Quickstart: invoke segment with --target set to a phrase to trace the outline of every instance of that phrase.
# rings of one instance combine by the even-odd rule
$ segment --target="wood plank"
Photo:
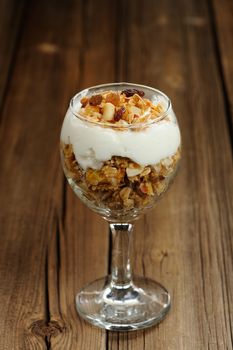
[[[0,23],[1,21],[0,30],[0,85],[0,107],[2,104],[5,90],[8,79],[10,72],[13,68],[13,57],[16,52],[16,48],[19,37],[20,36],[22,20],[25,8],[25,1],[18,1],[10,0],[12,1],[4,0],[0,0]]]
[[[55,310],[52,315],[52,319],[65,327],[65,331],[61,332],[56,337],[51,339],[51,343],[52,349],[93,349],[97,348],[101,350],[106,348],[106,332],[93,327],[83,321],[77,316],[74,304],[74,296],[83,285],[107,274],[108,264],[108,228],[106,223],[100,217],[93,213],[87,208],[75,197],[70,188],[68,187],[65,207],[63,228],[60,234],[60,270],[58,271],[59,283],[51,292],[51,299],[52,304],[54,300],[54,295],[58,295],[58,300],[53,307]],[[97,2],[93,1],[87,2],[83,1],[82,5],[79,9],[81,16],[80,20],[82,28],[82,35],[81,40],[82,54],[78,69],[80,73],[78,89],[107,82],[113,81],[115,73],[115,28],[116,22],[114,16],[115,2],[111,4],[111,10],[112,16],[109,16],[110,9],[105,0],[101,0]]]
[[[52,202],[52,193],[54,178],[57,178],[58,162],[56,132],[58,119],[50,118],[53,113],[59,115],[59,106],[51,103],[48,98],[54,88],[54,80],[58,66],[53,62],[54,56],[48,56],[38,51],[34,41],[34,31],[28,31],[18,52],[16,66],[14,72],[2,117],[1,130],[1,158],[3,163],[0,180],[1,188],[1,245],[0,263],[1,269],[1,334],[0,345],[1,349],[43,349],[47,348],[43,335],[42,327],[47,317],[45,293],[45,259],[49,234],[51,226]],[[45,75],[44,80],[40,78],[43,71]],[[53,134],[48,130],[55,129]],[[30,93],[34,89],[35,95]],[[31,41],[31,45],[27,45]]]
[[[78,287],[88,279],[106,271],[107,265],[107,249],[108,239],[104,232],[107,226],[99,219],[89,220],[90,215],[69,190],[67,204],[64,197],[63,177],[59,157],[59,136],[62,120],[70,98],[82,84],[81,63],[82,59],[82,28],[84,21],[81,20],[80,2],[71,0],[66,2],[46,1],[34,2],[30,4],[24,30],[18,51],[0,126],[0,155],[3,163],[0,176],[1,202],[0,220],[1,224],[0,249],[0,307],[1,311],[0,328],[0,349],[34,349],[61,348],[61,344],[65,344],[63,348],[77,348],[81,343],[84,348],[93,348],[97,341],[101,350],[105,344],[105,333],[83,324],[78,318],[74,306],[74,296]],[[99,261],[94,268],[89,268],[90,257]],[[63,212],[65,203],[69,209],[66,217]],[[97,76],[92,76],[93,82]]]
[[[66,204],[66,213],[65,220],[54,234],[51,240],[49,250],[49,302],[50,320],[60,327],[55,337],[51,337],[51,349],[83,349],[81,348],[91,349],[98,344],[98,349],[105,349],[105,331],[93,327],[79,318],[76,312],[74,300],[76,293],[86,284],[106,274],[108,253],[107,252],[108,247],[107,232],[107,228],[102,219],[90,212],[85,206],[78,202],[70,188],[67,193]]]
[[[231,118],[228,123],[233,122],[233,59],[232,61],[233,53],[233,43],[232,45],[233,37],[233,5],[232,1],[228,0],[216,1],[218,0],[213,0],[209,2],[212,16],[213,25],[215,28],[216,41],[217,49],[219,52],[219,58],[220,70],[223,76],[223,83],[224,93],[228,95],[226,97],[227,107],[227,111],[229,114],[229,119]],[[232,129],[232,123],[231,126]]]
[[[144,339],[141,331],[133,334],[134,349],[167,349],[171,350],[182,349],[232,349],[232,300],[233,296],[232,263],[233,252],[232,229],[232,185],[232,169],[230,145],[225,113],[224,100],[214,47],[207,3],[199,1],[176,1],[176,6],[169,0],[161,2],[130,2],[125,10],[127,23],[122,34],[121,51],[124,56],[121,60],[121,76],[125,79],[154,86],[166,92],[171,98],[180,123],[183,137],[183,159],[180,172],[173,186],[159,204],[156,209],[147,215],[137,224],[135,232],[135,272],[158,280],[168,288],[172,295],[173,306],[167,319],[158,326],[144,331]],[[117,335],[109,332],[108,349],[125,349],[132,344],[123,333]]]

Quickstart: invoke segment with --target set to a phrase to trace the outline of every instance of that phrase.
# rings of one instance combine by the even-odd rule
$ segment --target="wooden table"
[[[73,350],[79,349],[160,350],[231,350],[233,341],[233,278],[232,197],[233,179],[230,136],[233,100],[233,2],[229,0],[165,0],[161,1],[47,0],[34,1],[0,0],[0,7],[0,157],[1,161],[0,182],[1,189],[0,232],[0,350],[52,349]],[[175,184],[156,208],[137,223],[135,234],[135,272],[157,279],[168,288],[172,296],[173,306],[169,315],[161,324],[148,330],[128,333],[115,333],[97,329],[82,321],[77,315],[74,304],[75,293],[86,283],[107,273],[109,242],[107,223],[80,203],[67,185],[62,172],[59,157],[59,135],[61,124],[71,96],[84,87],[111,81],[129,81],[154,86],[167,93],[171,98],[180,123],[183,137],[183,162]]]

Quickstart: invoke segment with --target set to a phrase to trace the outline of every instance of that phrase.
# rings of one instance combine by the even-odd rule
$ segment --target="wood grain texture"
[[[2,210],[0,214],[1,226],[0,248],[1,284],[1,326],[0,349],[46,349],[51,347],[53,342],[53,348],[68,348],[85,346],[85,341],[92,349],[97,339],[105,345],[105,333],[90,327],[81,325],[74,307],[74,294],[83,282],[106,272],[108,236],[103,234],[106,226],[100,219],[91,221],[88,217],[88,213],[75,198],[76,205],[71,204],[68,218],[64,217],[64,182],[59,157],[59,134],[62,120],[70,98],[81,85],[81,75],[82,36],[81,4],[76,1],[62,2],[52,1],[32,2],[28,8],[29,14],[25,23],[22,38],[15,62],[14,71],[9,87],[1,122],[1,158],[4,165],[0,178]],[[89,263],[92,252],[91,260],[96,256],[97,264],[91,268]],[[102,233],[101,254],[97,244]],[[53,337],[58,337],[59,342],[53,341]],[[89,237],[89,240],[84,242],[84,237]],[[102,270],[97,268],[101,265]]]
[[[56,311],[55,317],[56,321],[63,322],[65,326],[65,332],[61,332],[57,337],[51,340],[51,345],[53,349],[106,349],[106,332],[95,328],[84,322],[78,317],[74,306],[74,297],[81,287],[89,282],[107,274],[108,266],[108,228],[106,223],[77,200],[70,188],[68,188],[65,203],[63,232],[60,232],[60,260],[59,283],[55,291],[60,297],[57,307],[59,306],[59,315]],[[107,15],[110,9],[104,0],[96,2],[83,2],[80,8],[81,12],[80,19],[82,38],[79,63],[78,67],[80,75],[79,78],[79,88],[114,81],[115,67],[114,63],[115,57],[115,21]],[[111,4],[113,13],[115,4]],[[101,45],[104,39],[105,45]],[[101,35],[100,32],[100,22],[101,24]],[[50,299],[53,300],[52,294]]]
[[[32,7],[28,8],[31,14],[25,24],[25,28],[15,62],[11,81],[8,88],[8,93],[2,115],[0,134],[1,134],[1,158],[4,165],[2,169],[0,178],[1,192],[1,235],[0,239],[1,293],[1,326],[0,349],[46,349],[46,325],[48,318],[46,295],[46,265],[47,243],[51,234],[56,209],[53,199],[53,193],[57,179],[62,178],[58,176],[59,166],[59,160],[57,148],[60,123],[62,119],[61,104],[67,92],[56,88],[63,77],[60,73],[62,67],[60,56],[55,54],[49,54],[40,49],[40,45],[47,39],[46,29],[37,30],[41,20],[38,16],[37,8]],[[61,188],[57,188],[56,196],[62,196]],[[48,10],[42,8],[45,22]]]
[[[212,15],[213,26],[215,26],[215,37],[218,53],[219,61],[219,68],[222,75],[223,81],[223,87],[225,95],[226,101],[226,110],[229,115],[229,122],[232,133],[233,121],[233,5],[232,1],[228,0],[216,1],[218,0],[213,0],[213,4],[211,1],[209,4]]]
[[[13,62],[17,54],[17,50],[23,25],[23,21],[26,7],[25,1],[16,1],[0,0],[0,16],[1,20],[0,31],[0,78],[0,108],[1,108],[4,96],[6,94],[7,84],[10,78],[11,72],[12,67],[13,69]]]
[[[231,25],[227,11],[231,5],[225,0],[220,5],[217,1],[175,0],[153,1],[84,1],[78,0],[29,2],[23,18],[23,2],[10,1],[6,9],[5,0],[0,0],[0,9],[8,13],[6,20],[1,22],[0,37],[0,50],[8,53],[0,56],[0,69],[5,71],[0,77],[0,103],[5,90],[0,127],[0,149],[1,165],[0,180],[1,200],[0,223],[0,350],[32,349],[81,350],[232,350],[233,336],[233,264],[232,169],[227,102],[231,100],[231,51],[227,44],[221,42],[217,51],[217,41],[226,36],[226,42],[230,41]],[[108,228],[104,221],[81,204],[64,181],[59,158],[59,135],[61,125],[70,97],[83,87],[114,81],[127,80],[154,86],[166,92],[171,98],[181,127],[183,140],[183,158],[180,171],[175,183],[153,211],[137,222],[134,241],[135,272],[158,280],[168,288],[172,296],[173,306],[166,320],[149,330],[127,333],[105,332],[89,325],[78,317],[74,305],[74,295],[84,284],[108,273]],[[17,13],[11,32],[9,19],[14,9]],[[224,82],[227,88],[223,91]]]

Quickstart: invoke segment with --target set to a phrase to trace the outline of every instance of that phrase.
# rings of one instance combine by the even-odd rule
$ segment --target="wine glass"
[[[102,328],[115,331],[134,330],[148,327],[157,323],[163,319],[169,310],[170,306],[170,296],[168,292],[162,285],[148,278],[133,276],[130,259],[132,240],[132,233],[135,221],[146,211],[153,206],[166,190],[174,177],[179,163],[181,146],[180,131],[170,100],[165,94],[153,88],[141,85],[128,83],[111,83],[92,87],[79,92],[72,98],[62,126],[61,137],[61,156],[64,172],[71,187],[77,196],[91,209],[96,212],[109,222],[112,239],[112,248],[111,275],[93,282],[82,289],[76,296],[76,307],[79,315],[91,323]]]

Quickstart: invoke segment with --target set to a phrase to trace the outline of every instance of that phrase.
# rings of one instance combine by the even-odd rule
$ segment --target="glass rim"
[[[108,83],[92,86],[84,89],[80,91],[73,96],[70,101],[69,107],[73,115],[79,119],[88,123],[102,127],[108,127],[118,129],[132,129],[146,127],[153,124],[157,123],[164,119],[168,114],[172,108],[172,104],[170,98],[166,94],[159,90],[146,85],[124,82],[116,82],[114,83]],[[84,116],[77,112],[74,108],[74,102],[79,96],[81,100],[81,97],[88,91],[98,89],[126,85],[133,88],[143,88],[149,90],[156,93],[164,98],[167,104],[166,109],[158,114],[157,118],[149,121],[133,124],[115,124],[108,122],[102,122],[92,121],[88,119]]]

